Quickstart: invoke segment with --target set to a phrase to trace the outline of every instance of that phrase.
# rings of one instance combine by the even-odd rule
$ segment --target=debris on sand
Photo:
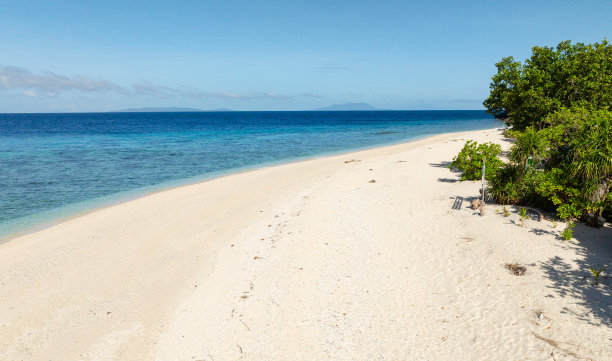
[[[477,210],[479,209],[481,205],[483,205],[482,201],[479,199],[475,199],[470,202],[472,209]]]
[[[506,263],[505,266],[505,268],[509,270],[516,276],[521,276],[525,274],[526,272],[526,267],[523,266],[518,264],[519,263],[509,264],[511,263]]]

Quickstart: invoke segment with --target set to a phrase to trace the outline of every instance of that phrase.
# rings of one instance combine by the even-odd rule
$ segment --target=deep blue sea
[[[173,113],[80,113],[58,114],[0,114],[0,238],[87,210],[169,187],[198,181],[241,170],[311,157],[412,140],[439,133],[490,128],[502,125],[482,111],[357,111],[337,112],[306,111],[302,112],[217,112]]]

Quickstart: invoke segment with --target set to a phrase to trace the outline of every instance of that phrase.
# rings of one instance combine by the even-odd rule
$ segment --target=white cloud
[[[0,92],[4,91],[5,95],[14,96],[41,97],[56,97],[64,92],[74,91],[86,94],[91,93],[109,92],[132,96],[140,96],[163,99],[177,97],[183,97],[197,99],[232,99],[241,100],[264,99],[292,99],[293,95],[284,95],[267,92],[236,93],[216,91],[208,92],[186,87],[177,88],[164,85],[155,84],[145,80],[139,81],[126,88],[109,81],[93,79],[85,76],[69,76],[48,72],[37,74],[25,68],[0,65]],[[300,94],[307,97],[320,97],[315,94]]]
[[[240,99],[244,100],[257,99],[287,99],[292,98],[292,96],[282,95],[266,92],[255,92],[242,94],[225,92],[206,92],[191,88],[184,87],[180,88],[175,88],[156,84],[143,80],[132,85],[135,94],[140,95],[144,95],[157,98],[167,98],[175,96],[199,99],[209,99],[213,98],[222,99]]]
[[[304,93],[300,94],[302,97],[306,97],[313,98],[322,99],[326,98],[326,97],[320,94],[312,93]]]
[[[76,76],[70,77],[48,72],[41,74],[36,74],[24,68],[9,66],[0,66],[0,90],[13,90],[17,89],[26,91],[43,90],[45,95],[56,94],[57,92],[75,90],[85,92],[96,92],[121,91],[121,87],[111,82],[101,80],[97,80],[82,76]],[[24,92],[25,95],[32,96],[31,95]]]

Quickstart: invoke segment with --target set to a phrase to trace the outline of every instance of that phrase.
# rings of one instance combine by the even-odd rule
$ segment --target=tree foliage
[[[564,108],[579,106],[592,110],[603,109],[612,111],[612,47],[605,38],[601,43],[589,44],[577,43],[572,45],[570,41],[563,41],[555,47],[532,47],[532,56],[523,63],[517,61],[512,57],[506,57],[496,64],[497,72],[492,78],[489,97],[483,103],[488,112],[497,118],[503,119],[516,130],[522,130],[530,126],[540,129],[546,127],[545,118],[549,115]]]
[[[563,235],[571,237],[574,219],[589,220],[596,226],[600,214],[612,214],[612,201],[610,194],[612,183],[612,46],[604,39],[601,43],[589,44],[562,42],[555,48],[543,47],[534,47],[532,56],[523,63],[515,61],[512,57],[504,58],[497,65],[497,73],[492,78],[490,95],[484,102],[488,112],[499,118],[504,118],[512,128],[507,132],[515,141],[509,153],[509,162],[501,165],[491,176],[489,193],[503,204],[525,204],[556,211],[558,216],[569,221]]]
[[[543,132],[551,144],[547,170],[547,181],[540,187],[542,193],[547,195],[560,206],[560,211],[567,216],[584,217],[588,212],[598,216],[609,203],[608,196],[612,182],[612,112],[603,110],[591,111],[581,107],[572,109],[563,109],[547,117],[546,122],[551,126]]]
[[[520,171],[519,178],[527,169],[530,162],[533,164],[538,163],[544,159],[548,151],[548,142],[546,138],[541,135],[541,132],[532,127],[527,127],[524,132],[518,133],[515,136],[516,141],[510,153],[510,159],[520,166]]]
[[[463,171],[462,176],[462,180],[480,180],[482,176],[483,163],[486,158],[485,175],[485,179],[491,179],[495,173],[503,163],[498,157],[501,153],[501,146],[493,143],[487,143],[479,144],[474,141],[468,140],[458,155],[453,160],[450,166]]]

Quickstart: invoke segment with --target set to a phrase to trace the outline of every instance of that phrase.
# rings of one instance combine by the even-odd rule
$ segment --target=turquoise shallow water
[[[240,112],[144,113],[22,114],[0,114],[0,237],[23,231],[60,218],[160,189],[193,182],[250,168],[380,145],[412,140],[439,133],[490,128],[502,125],[481,111],[364,111],[360,112]]]

